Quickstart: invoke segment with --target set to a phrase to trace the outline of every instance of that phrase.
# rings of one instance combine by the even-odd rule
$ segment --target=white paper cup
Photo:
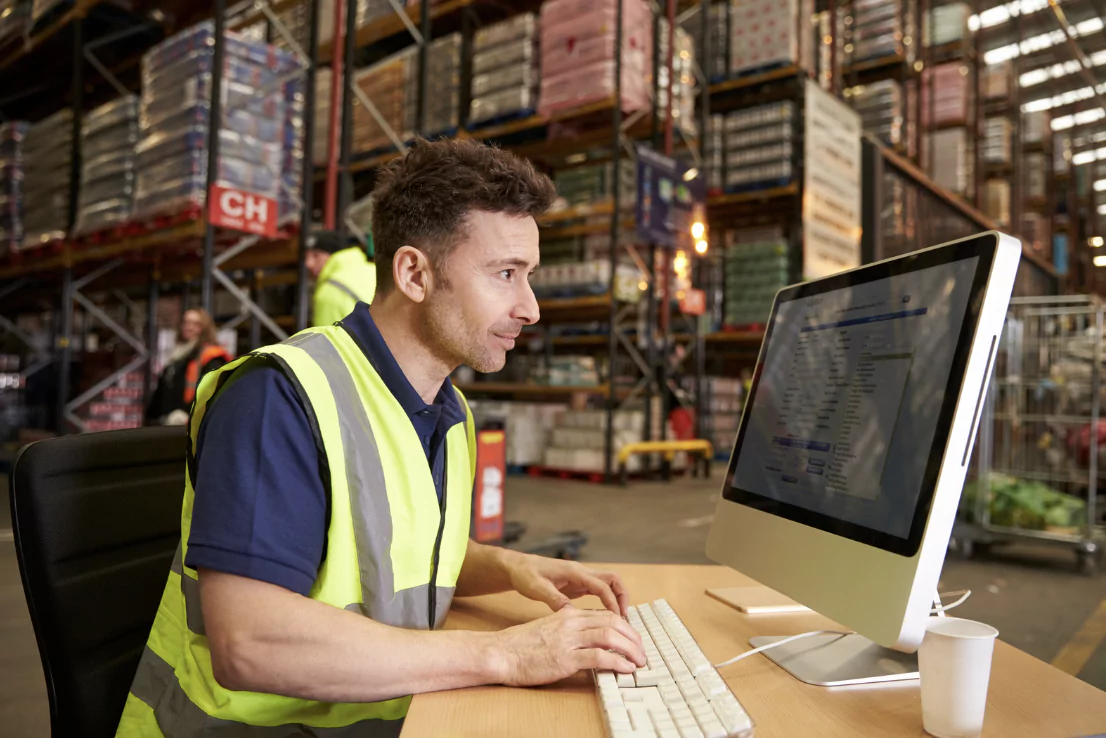
[[[974,738],[982,732],[994,643],[999,631],[989,625],[953,617],[933,617],[928,620],[924,638],[918,653],[924,731],[937,738]]]

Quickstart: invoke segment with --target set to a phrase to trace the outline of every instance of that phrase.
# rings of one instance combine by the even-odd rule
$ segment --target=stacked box
[[[471,98],[468,120],[470,125],[485,123],[505,117],[533,114],[537,107],[537,97],[540,85],[540,44],[538,15],[531,13],[525,13],[505,21],[481,29],[474,35],[472,63]]]
[[[66,238],[69,226],[72,147],[72,110],[64,109],[30,127],[24,139],[22,153],[24,161],[23,202],[23,249]]]
[[[782,184],[791,179],[794,147],[798,127],[796,123],[797,108],[791,100],[732,111],[726,115],[723,124],[725,151],[725,189],[730,191]]]
[[[958,61],[925,68],[922,74],[922,122],[927,127],[949,124],[963,124],[968,121],[971,104],[970,68]],[[936,93],[930,94],[935,87]]]
[[[778,227],[726,232],[725,275],[723,319],[724,326],[735,327],[763,324],[767,322],[776,293],[789,283],[789,262],[788,244]]]
[[[1045,142],[1049,137],[1051,133],[1051,117],[1049,111],[1034,111],[1024,113],[1022,119],[1022,127],[1021,138],[1023,143],[1038,143]]]
[[[984,161],[989,163],[1004,164],[1011,162],[1013,146],[1013,124],[1008,118],[987,118],[984,122],[984,139],[982,152]]]
[[[561,414],[565,412],[566,406],[554,403],[499,402],[478,400],[470,400],[469,404],[477,427],[487,427],[494,424],[504,428],[507,466],[517,466],[541,465],[544,452],[548,446],[552,430]]]
[[[696,95],[694,61],[696,57],[694,43],[691,36],[681,28],[677,28],[675,37],[676,41],[672,56],[673,72],[673,103],[671,113],[673,122],[690,135],[696,135],[697,129],[695,105]],[[660,54],[658,108],[662,115],[668,103],[668,76],[667,59],[669,39],[669,27],[666,19],[661,18],[660,23],[660,39],[658,50]]]
[[[858,86],[846,92],[846,96],[854,109],[860,115],[864,131],[873,135],[893,146],[899,146],[904,143],[905,109],[904,93],[900,84],[894,80],[881,80],[871,84]]]
[[[405,102],[407,97],[408,71],[417,49],[413,47],[381,62],[360,70],[354,74],[354,84],[361,89],[371,101],[382,118],[397,136],[403,138],[406,121],[405,112]],[[393,145],[392,139],[371,113],[360,102],[353,105],[353,151],[360,153],[382,149]],[[326,143],[324,134],[322,145],[325,152]],[[316,146],[320,145],[319,137],[316,137]],[[329,110],[329,100],[325,106]]]
[[[727,28],[726,13],[727,3],[723,0],[716,0],[711,3],[709,11],[710,15],[708,24],[710,37],[710,56],[705,65],[711,81],[720,81],[728,76],[727,59]],[[694,49],[704,49],[703,42],[701,35],[701,17],[696,13],[688,17],[681,27],[690,35]],[[738,0],[729,0],[729,6],[736,8]]]
[[[81,235],[124,223],[131,217],[134,199],[136,146],[138,141],[138,99],[133,96],[125,96],[104,105],[86,115],[82,123],[82,165],[75,233]]]
[[[16,121],[0,124],[0,256],[6,256],[12,251],[18,249],[23,239],[23,184],[24,170],[23,143],[29,126],[26,122]]]
[[[586,472],[602,472],[604,468],[603,450],[605,445],[606,412],[594,410],[568,410],[560,415],[552,432],[549,445],[543,453],[543,465],[549,468]],[[620,410],[613,414],[613,440],[611,452],[612,467],[618,469],[617,452],[624,445],[640,441],[642,437],[643,413],[637,410]],[[642,459],[641,455],[634,455],[627,461],[627,469],[632,472],[641,469]]]
[[[729,377],[703,376],[700,383],[703,436],[712,443],[716,457],[724,457],[729,455],[734,445],[744,403],[745,388],[742,380]],[[689,395],[693,396],[695,391],[695,377],[685,376],[682,380],[682,386]]]
[[[983,209],[986,215],[1004,226],[1009,226],[1011,213],[1011,187],[1008,181],[1000,179],[988,179],[984,186]]]
[[[587,294],[606,294],[610,287],[610,257],[603,259],[592,259],[571,263],[545,265],[532,276],[531,285],[535,293],[540,296],[550,295],[559,296]],[[618,264],[615,273],[615,299],[633,304],[640,300],[642,292],[639,286],[641,275],[635,266],[627,264]],[[542,254],[546,253],[543,245]]]
[[[417,133],[426,136],[433,136],[441,134],[454,135],[460,124],[461,49],[462,41],[460,33],[454,33],[434,40],[430,44],[428,58],[429,71],[425,102],[428,107],[425,130],[421,130],[418,118],[418,104],[419,58],[417,54],[411,57],[407,66],[404,130],[408,139]]]
[[[280,192],[278,200],[280,222],[284,222],[298,217],[302,209],[301,195],[305,152],[304,132],[305,100],[305,87],[306,81],[304,75],[298,75],[284,83],[284,110]]]
[[[735,4],[731,11],[731,20],[729,54],[730,61],[729,72],[731,76],[771,67],[794,64],[808,70],[813,68],[814,42],[813,30],[806,21],[814,14],[814,0],[746,0]]]
[[[112,386],[104,390],[101,401],[89,403],[82,414],[82,418],[89,432],[96,432],[127,429],[140,427],[144,421],[143,395],[145,379],[142,373],[132,372],[124,375],[115,381]]]
[[[137,149],[137,180],[134,213],[141,218],[204,205],[206,197],[207,144],[211,121],[210,98],[213,70],[213,27],[209,21],[176,35],[147,52],[142,61],[143,82],[139,116],[140,140]],[[219,122],[219,156],[216,183],[275,199],[280,195],[285,148],[289,86],[283,81],[300,68],[295,57],[270,45],[248,41],[233,32],[226,33],[226,54],[222,76],[222,108]]]
[[[851,63],[859,62],[896,55],[904,55],[912,49],[903,40],[915,37],[912,11],[914,3],[903,0],[854,0],[850,14],[845,17],[845,26],[841,35]]]
[[[615,25],[617,8],[615,0],[550,0],[541,6],[541,86],[539,112],[545,115],[614,98],[615,90]],[[623,0],[623,45],[621,57],[621,105],[625,111],[649,108],[652,47],[652,13],[645,0]]]
[[[969,36],[968,20],[971,15],[971,10],[968,4],[961,2],[955,2],[928,9],[925,19],[925,25],[924,42],[927,47],[933,47],[960,42],[966,42]]]
[[[1004,100],[1009,98],[1014,85],[1014,68],[1012,62],[1008,60],[995,64],[983,65],[980,71],[980,78],[981,94],[985,100]]]
[[[964,196],[970,196],[972,175],[971,151],[968,134],[966,128],[952,128],[928,133],[926,137],[927,157],[924,161],[931,165],[930,177],[937,183],[954,193]]]
[[[1022,195],[1027,199],[1042,200],[1047,196],[1048,167],[1048,156],[1041,152],[1031,152],[1024,154],[1022,175],[1023,189]]]
[[[312,154],[315,165],[319,165],[326,161],[328,142],[332,70],[327,66],[316,71],[314,113],[315,118],[314,127],[314,137],[312,143]],[[355,103],[354,110],[354,118],[356,122],[360,105]]]
[[[720,114],[712,114],[710,118],[709,129],[707,133],[709,140],[706,163],[707,171],[707,186],[710,191],[720,191],[724,186],[723,176],[725,152],[724,139],[724,116]]]
[[[602,164],[588,165],[554,171],[553,179],[558,195],[565,200],[568,206],[577,206],[591,204],[612,199],[614,194],[613,167],[610,162]],[[634,162],[624,159],[620,163],[620,201],[625,204],[633,202],[636,189],[636,171]]]

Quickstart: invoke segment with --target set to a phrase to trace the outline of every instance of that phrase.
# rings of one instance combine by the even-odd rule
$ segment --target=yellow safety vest
[[[272,356],[304,398],[320,453],[325,455],[330,504],[327,552],[309,596],[332,606],[358,612],[381,623],[413,629],[439,628],[450,606],[467,547],[475,466],[475,428],[466,400],[457,392],[467,418],[446,435],[446,483],[440,507],[423,448],[403,409],[344,327],[333,326],[301,332],[280,344],[259,349],[251,354]],[[181,522],[182,536],[159,608],[118,728],[117,736],[182,738],[196,736],[397,736],[410,702],[410,696],[374,703],[325,703],[268,694],[228,691],[215,681],[198,595],[198,572],[184,565],[194,497],[195,455],[200,423],[218,392],[249,355],[203,377],[189,424],[189,454]]]
[[[331,325],[349,315],[359,301],[370,305],[375,295],[376,281],[376,265],[368,260],[364,250],[358,246],[337,251],[329,257],[318,278],[314,294],[312,324],[316,326]]]

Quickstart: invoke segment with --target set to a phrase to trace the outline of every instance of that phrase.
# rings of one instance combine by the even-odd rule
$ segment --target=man
[[[629,598],[618,576],[565,562],[477,544],[468,538],[475,459],[473,416],[447,376],[462,363],[484,373],[500,370],[522,327],[538,321],[538,306],[528,281],[539,260],[536,220],[555,198],[550,180],[513,155],[470,141],[422,142],[380,175],[374,223],[380,289],[371,307],[360,303],[335,326],[312,329],[231,363],[202,382],[189,425],[190,436],[181,543],[119,727],[119,736],[238,736],[241,723],[256,726],[242,735],[397,735],[412,694],[484,684],[540,685],[591,667],[629,672],[646,662],[639,637],[623,618]],[[498,632],[439,631],[453,598],[511,590],[548,604],[555,614]],[[587,611],[571,607],[570,600],[588,593],[598,595],[607,610]]]
[[[344,244],[335,231],[324,230],[318,232],[310,239],[306,259],[307,270],[317,279],[314,294],[312,324],[316,326],[332,325],[346,316],[352,311],[357,302],[371,303],[375,292],[377,279],[375,265],[368,261],[364,247],[352,237]]]

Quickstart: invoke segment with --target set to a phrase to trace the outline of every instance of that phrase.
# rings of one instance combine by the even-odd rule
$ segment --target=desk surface
[[[826,688],[804,685],[759,655],[724,668],[720,672],[755,721],[757,738],[808,736],[858,738],[865,736],[923,736],[918,681],[870,687]],[[439,737],[564,736],[603,738],[600,709],[589,674],[582,673],[554,685],[531,689],[484,687],[415,696],[403,732],[403,738]],[[992,669],[984,736],[1010,738],[1017,736],[1076,738],[1106,731],[1106,693],[998,641]],[[714,566],[636,565],[600,565],[623,574],[633,605],[663,597],[671,603],[713,663],[721,661],[749,649],[748,638],[757,635],[797,633],[838,626],[816,613],[747,616],[705,595],[706,588],[752,584],[749,579],[728,568]],[[547,608],[513,593],[455,600],[445,627],[479,630],[501,629],[548,614]],[[598,600],[580,600],[580,607],[599,607]]]

